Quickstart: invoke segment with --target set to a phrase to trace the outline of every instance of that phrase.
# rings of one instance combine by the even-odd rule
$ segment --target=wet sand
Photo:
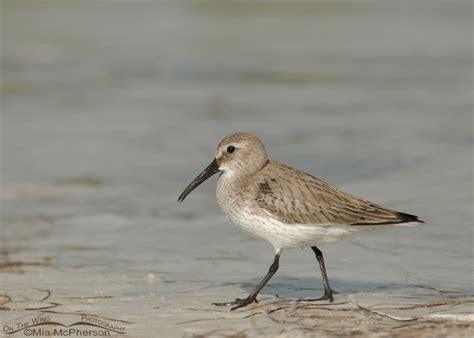
[[[8,334],[20,324],[40,317],[66,325],[81,321],[98,323],[128,337],[249,337],[262,336],[297,337],[474,336],[473,278],[472,37],[471,3],[458,1],[452,4],[425,2],[282,2],[260,4],[206,1],[118,3],[3,1],[2,6],[1,130],[0,327],[2,335],[22,337],[26,331]],[[309,249],[287,251],[282,255],[279,272],[262,292],[259,303],[234,312],[210,304],[246,296],[265,274],[274,254],[269,244],[253,239],[228,222],[218,208],[214,195],[215,179],[196,189],[182,205],[175,202],[181,190],[212,160],[215,144],[227,133],[239,130],[255,133],[263,139],[270,157],[300,168],[347,191],[391,208],[420,216],[426,223],[416,227],[400,227],[364,234],[348,241],[321,247],[333,287],[339,292],[334,303],[296,302],[301,298],[322,296],[323,289],[316,260]]]

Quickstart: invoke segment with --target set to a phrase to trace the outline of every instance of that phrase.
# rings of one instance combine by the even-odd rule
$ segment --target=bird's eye
[[[233,153],[235,151],[235,147],[234,146],[230,146],[228,147],[227,148],[227,153]]]

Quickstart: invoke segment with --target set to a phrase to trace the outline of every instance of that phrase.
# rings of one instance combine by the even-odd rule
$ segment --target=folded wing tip
[[[425,223],[423,220],[419,219],[419,217],[418,216],[400,212],[397,212],[397,214],[400,218],[400,222],[398,223],[411,223],[415,222],[420,223]]]

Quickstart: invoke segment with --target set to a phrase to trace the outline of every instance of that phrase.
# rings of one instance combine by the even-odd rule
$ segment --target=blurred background
[[[234,282],[248,290],[263,275],[274,254],[270,246],[253,239],[229,223],[221,213],[214,198],[215,178],[197,189],[180,205],[175,200],[184,187],[211,161],[218,141],[228,133],[239,131],[253,132],[265,142],[270,157],[304,170],[347,191],[392,208],[420,216],[427,223],[414,228],[399,228],[358,237],[352,241],[323,247],[330,279],[338,292],[366,291],[377,287],[419,285],[444,288],[470,294],[473,283],[473,238],[472,3],[468,1],[252,1],[228,0],[138,1],[1,1],[1,152],[2,210],[1,248],[3,262],[47,263],[47,267],[25,267],[20,274],[6,268],[3,281],[11,288],[28,286],[33,277],[40,285],[79,291],[85,281],[92,281],[98,291],[133,295],[150,291],[166,293],[167,284],[153,285],[153,278],[169,282],[197,280],[221,286]],[[289,296],[318,295],[323,286],[311,251],[294,250],[284,255],[278,277],[266,292]]]

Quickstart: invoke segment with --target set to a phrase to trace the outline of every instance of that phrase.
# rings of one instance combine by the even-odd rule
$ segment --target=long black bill
[[[194,190],[199,185],[219,171],[218,165],[216,159],[214,159],[191,183],[187,186],[181,194],[178,199],[178,202],[182,202],[190,192]]]

